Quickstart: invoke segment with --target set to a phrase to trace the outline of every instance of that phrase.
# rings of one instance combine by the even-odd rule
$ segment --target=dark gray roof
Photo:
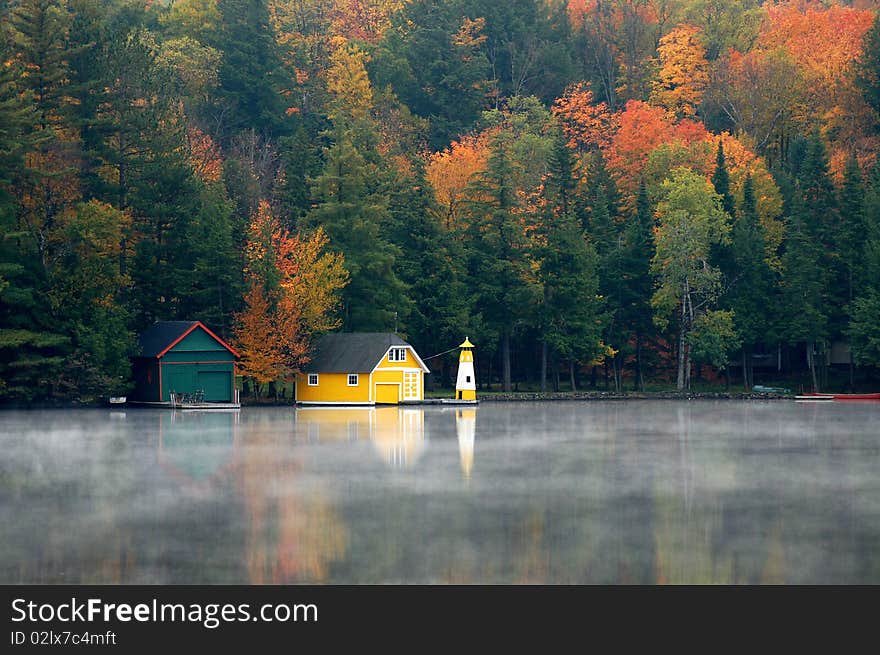
[[[305,367],[305,372],[322,373],[360,373],[372,371],[381,359],[390,346],[410,346],[407,342],[394,333],[331,333],[320,338],[316,344],[312,360]]]
[[[139,336],[139,356],[146,357],[155,357],[188,330],[198,322],[196,321],[162,321],[154,324]]]

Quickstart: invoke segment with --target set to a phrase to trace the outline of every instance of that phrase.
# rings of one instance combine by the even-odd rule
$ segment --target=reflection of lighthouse
[[[476,401],[476,392],[475,377],[473,359],[473,350],[474,346],[467,337],[464,342],[460,345],[461,350],[456,385],[456,400]]]
[[[456,429],[458,440],[461,468],[465,479],[470,479],[474,458],[475,429],[476,409],[464,409],[456,411]]]

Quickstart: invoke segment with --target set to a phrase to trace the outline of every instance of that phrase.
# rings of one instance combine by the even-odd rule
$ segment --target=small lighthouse
[[[464,342],[459,346],[461,349],[456,385],[456,400],[476,401],[476,389],[473,359],[473,350],[474,346],[467,337]]]

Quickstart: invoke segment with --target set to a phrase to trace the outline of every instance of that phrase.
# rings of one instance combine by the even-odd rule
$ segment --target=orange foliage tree
[[[667,116],[665,110],[640,101],[630,100],[618,118],[618,128],[604,154],[610,170],[614,173],[620,189],[629,201],[633,199],[638,188],[639,182],[650,153],[660,145],[677,143],[683,146],[705,140],[708,133],[701,123],[687,120],[675,123]]]
[[[246,247],[248,290],[244,298],[246,308],[236,315],[234,338],[241,355],[240,371],[258,385],[289,377],[299,371],[309,359],[308,355],[314,335],[338,327],[339,321],[332,314],[339,301],[337,293],[349,282],[342,255],[324,252],[329,239],[320,228],[309,236],[289,233],[273,214],[267,202],[261,201],[250,226],[248,243]]]
[[[616,116],[610,112],[606,103],[602,102],[597,103],[588,83],[580,82],[568,87],[562,95],[554,101],[551,111],[559,119],[563,132],[567,138],[569,147],[581,153],[598,148],[604,148],[609,145],[616,125]]]
[[[203,181],[209,183],[219,182],[222,172],[223,162],[220,148],[209,135],[196,127],[190,127],[187,131],[187,137],[190,164],[197,176]]]
[[[874,15],[872,11],[855,9],[838,5],[824,6],[818,3],[789,2],[767,6],[767,17],[759,38],[759,48],[785,47],[796,60],[818,80],[822,81],[826,91],[830,91],[845,78],[849,76],[850,65],[861,55],[863,38],[872,25]]]
[[[461,215],[462,203],[467,199],[466,192],[475,175],[486,170],[489,152],[489,135],[485,132],[479,135],[471,135],[463,137],[458,141],[453,141],[448,148],[431,155],[426,171],[426,176],[433,189],[437,200],[444,214],[444,222],[447,228],[459,227]]]
[[[874,12],[867,9],[859,9],[833,4],[829,6],[816,2],[789,2],[768,6],[766,19],[758,41],[758,49],[781,48],[788,52],[799,67],[805,80],[810,119],[819,119],[824,133],[829,139],[832,153],[832,173],[841,178],[843,163],[852,152],[865,162],[872,160],[878,141],[873,137],[874,116],[855,86],[855,64],[861,56],[864,37],[873,23]]]
[[[331,16],[333,30],[336,34],[349,38],[374,43],[378,41],[390,25],[390,19],[392,14],[400,9],[405,4],[404,0],[334,0]]]

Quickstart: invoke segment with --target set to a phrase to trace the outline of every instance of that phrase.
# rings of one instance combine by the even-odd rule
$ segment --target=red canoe
[[[816,397],[831,397],[835,400],[847,401],[852,400],[854,401],[859,400],[880,400],[880,393],[856,394],[840,394],[818,393],[803,394],[806,395]]]

